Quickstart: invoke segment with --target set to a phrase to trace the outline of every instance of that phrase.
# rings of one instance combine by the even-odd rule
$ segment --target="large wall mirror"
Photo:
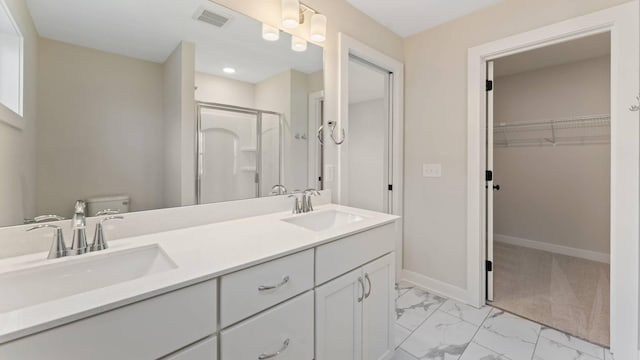
[[[89,217],[106,208],[129,212],[277,195],[298,189],[321,188],[321,148],[315,134],[322,123],[323,81],[323,49],[311,43],[292,46],[292,36],[279,30],[264,36],[261,22],[207,0],[173,0],[160,3],[151,0],[65,1],[25,0],[39,37],[38,50],[36,146],[36,190],[22,198],[35,198],[35,211],[26,211],[23,223],[33,222],[37,216],[51,214],[70,218],[76,200],[86,200]]]

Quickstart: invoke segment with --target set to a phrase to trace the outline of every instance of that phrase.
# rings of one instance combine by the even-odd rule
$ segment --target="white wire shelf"
[[[499,147],[526,146],[546,146],[569,145],[610,144],[610,115],[604,114],[602,115],[596,115],[538,121],[515,122],[495,124],[493,129],[494,139],[494,146]]]

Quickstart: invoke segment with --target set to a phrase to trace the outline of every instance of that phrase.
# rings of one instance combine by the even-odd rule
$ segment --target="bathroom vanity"
[[[394,350],[394,250],[398,227],[396,216],[329,204],[305,214],[293,215],[289,212],[280,212],[118,240],[107,250],[74,257],[47,260],[44,252],[0,260],[0,288],[14,292],[0,298],[0,359],[172,359],[176,360],[307,359],[390,359]]]

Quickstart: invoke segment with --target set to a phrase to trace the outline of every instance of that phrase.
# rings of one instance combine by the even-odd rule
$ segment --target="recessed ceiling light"
[[[224,73],[230,74],[234,74],[236,73],[236,69],[231,67],[226,67],[222,69]]]

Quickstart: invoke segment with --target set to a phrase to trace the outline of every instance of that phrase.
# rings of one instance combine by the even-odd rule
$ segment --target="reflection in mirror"
[[[0,106],[4,106],[18,115],[22,115],[22,75],[23,37],[9,10],[4,1],[0,1]]]
[[[267,196],[310,187],[321,188],[321,149],[315,134],[322,121],[323,67],[323,49],[310,43],[304,52],[293,51],[291,35],[277,31],[265,41],[262,23],[207,0],[187,0],[163,2],[161,6],[151,0],[67,1],[25,0],[38,33],[37,115],[36,124],[36,188],[22,198],[35,198],[35,209],[24,213],[24,222],[31,222],[39,215],[53,214],[70,218],[76,199],[87,201],[87,217],[105,209],[127,212]],[[15,220],[0,225],[18,225]],[[18,208],[34,208],[21,204]]]

